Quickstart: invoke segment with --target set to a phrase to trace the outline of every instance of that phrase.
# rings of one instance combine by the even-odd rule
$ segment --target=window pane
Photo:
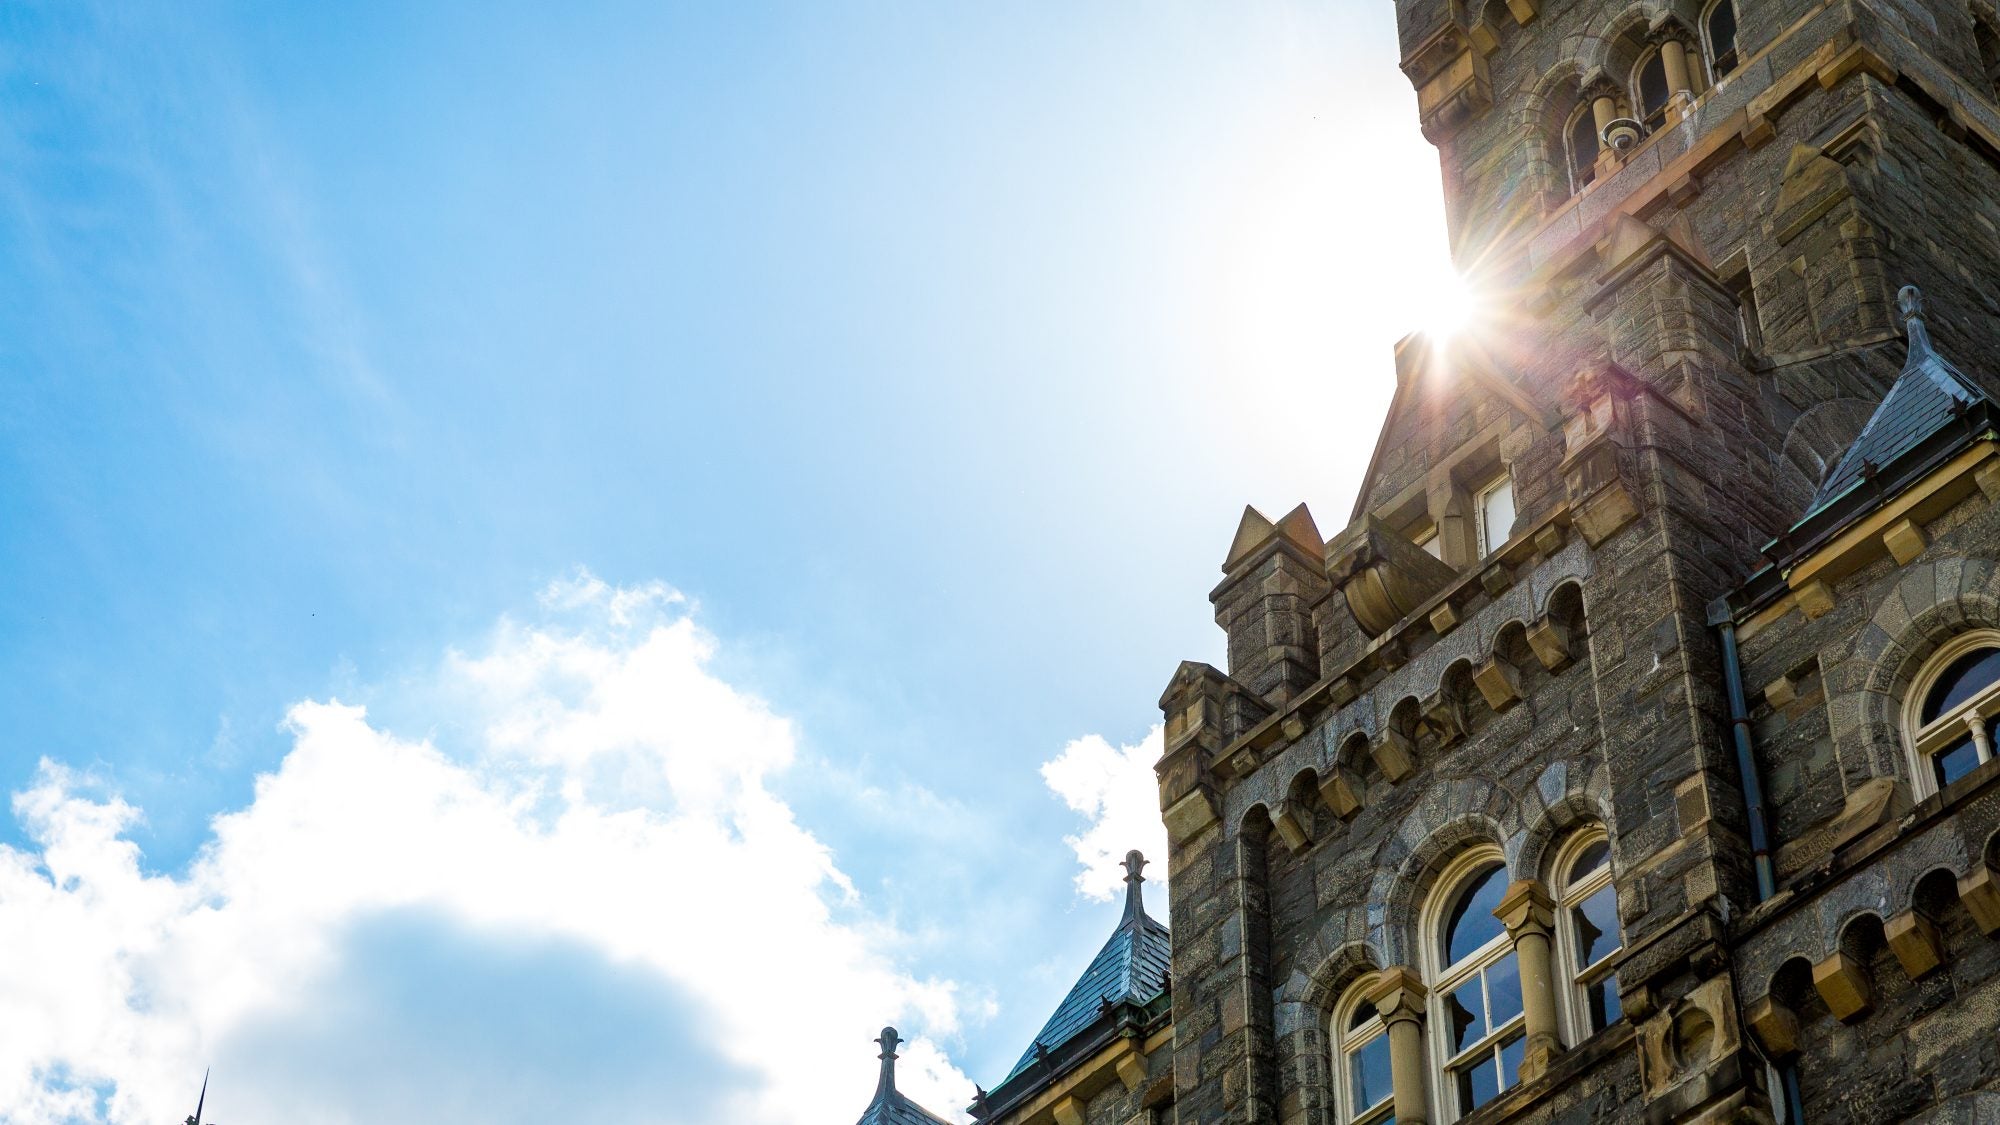
[[[1447,999],[1447,1029],[1452,1054],[1456,1054],[1486,1034],[1486,1026],[1480,979],[1476,974],[1472,979],[1459,986]]]
[[[1718,77],[1727,74],[1735,65],[1736,20],[1731,0],[1722,0],[1710,13],[1708,26],[1710,46],[1716,57],[1715,69]]]
[[[1499,935],[1504,927],[1493,913],[1504,894],[1506,886],[1505,867],[1498,863],[1494,864],[1468,882],[1448,918],[1444,942],[1447,964],[1455,964]]]
[[[1525,1037],[1515,1037],[1502,1045],[1500,1052],[1500,1065],[1499,1078],[1503,1087],[1510,1087],[1516,1083],[1525,1048]]]
[[[1491,1053],[1482,1054],[1478,1062],[1459,1069],[1454,1072],[1459,1113],[1467,1113],[1495,1097],[1501,1089],[1497,1061]]]
[[[1355,1003],[1347,1030],[1352,1031],[1361,1027],[1376,1015],[1376,1007],[1364,999],[1359,1002]]]
[[[2000,680],[2000,649],[1988,648],[1966,654],[1954,662],[1940,677],[1926,699],[1921,714],[1921,722],[1928,723],[1965,702],[1988,686]]]
[[[1978,764],[1976,748],[1969,734],[1965,739],[1934,755],[1932,759],[1939,785],[1948,785],[1972,771]]]
[[[1621,1015],[1616,976],[1612,975],[1586,986],[1585,992],[1589,1018],[1589,1025],[1592,1032],[1601,1030],[1617,1020]]]
[[[1609,857],[1608,841],[1600,839],[1591,844],[1583,850],[1571,867],[1567,883],[1572,886],[1608,863]]]
[[[1386,1036],[1378,1036],[1363,1046],[1350,1057],[1351,1077],[1354,1096],[1354,1107],[1357,1112],[1371,1107],[1392,1095],[1392,1079],[1388,1040]]]
[[[1638,82],[1642,116],[1650,123],[1656,114],[1664,108],[1668,94],[1663,58],[1656,52],[1641,69]]]
[[[1616,893],[1614,886],[1607,884],[1577,905],[1572,912],[1574,937],[1579,971],[1595,963],[1619,946]]]
[[[1515,516],[1511,477],[1503,477],[1480,496],[1481,512],[1482,554],[1487,553],[1506,542],[1510,535]]]
[[[1591,182],[1594,176],[1594,165],[1599,149],[1599,142],[1595,126],[1594,116],[1587,107],[1573,120],[1568,138],[1572,178],[1572,192]]]
[[[1490,1005],[1488,1014],[1491,1026],[1499,1027],[1522,1012],[1522,992],[1516,956],[1511,952],[1485,970]]]

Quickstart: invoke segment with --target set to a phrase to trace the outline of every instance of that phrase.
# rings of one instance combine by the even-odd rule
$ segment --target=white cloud
[[[1157,723],[1139,743],[1114,748],[1102,735],[1090,735],[1070,741],[1057,757],[1042,764],[1041,773],[1046,786],[1089,823],[1080,834],[1065,837],[1082,866],[1075,879],[1079,892],[1098,901],[1108,899],[1120,892],[1123,874],[1119,866],[1126,852],[1137,847],[1148,857],[1148,879],[1165,887],[1167,839],[1159,808],[1157,784],[1153,768],[1163,753],[1162,729]],[[1155,917],[1164,917],[1164,897],[1155,897],[1148,906]]]
[[[353,997],[353,934],[374,919],[407,915],[447,918],[471,962],[491,943],[545,942],[688,999],[676,1018],[719,1061],[704,1120],[783,1124],[858,1115],[874,1083],[871,1039],[885,1020],[919,1034],[905,1052],[901,1088],[937,1112],[956,1113],[971,1086],[927,1036],[956,1035],[962,1004],[953,982],[915,978],[897,967],[904,936],[871,916],[830,852],[765,785],[794,758],[793,727],[760,700],[716,678],[707,666],[717,643],[688,617],[684,601],[667,587],[613,588],[585,574],[550,587],[536,623],[503,622],[480,652],[452,655],[437,673],[438,730],[467,731],[462,745],[406,740],[341,702],[300,702],[286,720],[295,743],[275,772],[258,778],[251,804],[213,820],[213,837],[185,874],[147,873],[127,832],[141,814],[84,775],[47,761],[13,808],[35,848],[0,850],[0,1107],[0,1122],[162,1122],[185,1115],[205,1061],[272,1038],[258,1029],[310,1027],[337,1038]],[[369,1086],[368,1075],[315,1075],[313,1104],[305,1105],[295,1072],[313,1059],[218,1071],[208,1109],[223,1121],[351,1121],[454,1120],[419,1089],[404,1103],[340,1099],[344,1079]],[[459,1119],[529,1120],[527,1111],[467,1105]],[[570,1118],[624,1120],[619,1105],[568,1105]],[[620,1077],[592,1073],[579,1089],[615,1091]],[[451,1044],[397,1045],[442,1053],[448,1067]],[[677,1110],[654,1102],[646,1120]]]

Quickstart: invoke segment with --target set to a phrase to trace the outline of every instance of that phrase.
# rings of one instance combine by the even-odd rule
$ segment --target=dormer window
[[[1476,509],[1478,521],[1479,555],[1483,558],[1505,543],[1510,536],[1516,516],[1511,475],[1504,470],[1476,493]]]

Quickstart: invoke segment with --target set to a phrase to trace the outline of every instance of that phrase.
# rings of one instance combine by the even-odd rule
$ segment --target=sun
[[[1453,340],[1477,326],[1485,311],[1480,294],[1457,272],[1448,269],[1440,271],[1424,297],[1424,331],[1432,339],[1442,342]]]

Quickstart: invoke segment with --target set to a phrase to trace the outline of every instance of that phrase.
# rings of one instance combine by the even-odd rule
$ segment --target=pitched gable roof
[[[1933,349],[1922,316],[1922,298],[1915,286],[1905,286],[1897,296],[1908,325],[1908,354],[1904,368],[1859,435],[1815,493],[1808,513],[1817,511],[1949,424],[1971,404],[1987,401],[1987,395]]]
[[[876,1041],[883,1048],[879,1057],[882,1061],[878,1086],[873,1099],[855,1125],[950,1125],[944,1119],[918,1106],[895,1088],[896,1047],[902,1042],[895,1028],[886,1026]]]

